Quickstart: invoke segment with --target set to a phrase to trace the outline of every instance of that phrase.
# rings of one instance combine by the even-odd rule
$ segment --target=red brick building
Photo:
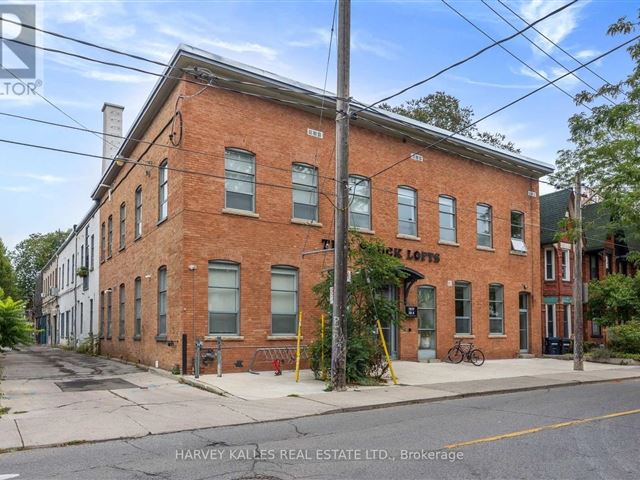
[[[217,335],[224,339],[223,371],[243,371],[257,347],[295,344],[296,312],[302,310],[304,344],[313,338],[319,313],[311,288],[333,264],[332,254],[301,255],[330,245],[333,236],[334,98],[312,87],[182,45],[171,60],[172,66],[155,86],[117,155],[92,195],[101,202],[102,235],[101,294],[102,351],[107,354],[168,368],[182,364],[183,334],[188,348],[186,367],[190,372],[194,335],[204,339],[206,349],[214,347]],[[490,358],[510,358],[524,352],[539,354],[542,336],[539,322],[529,314],[540,310],[539,198],[537,178],[552,171],[548,165],[399,116],[375,109],[361,112],[352,120],[350,149],[351,225],[364,235],[378,235],[405,264],[410,276],[403,288],[385,292],[404,306],[416,307],[417,315],[407,319],[402,328],[385,331],[394,357],[410,360],[443,358],[457,337],[472,340]],[[406,156],[407,160],[380,175],[374,174]],[[318,112],[325,106],[323,121]]]

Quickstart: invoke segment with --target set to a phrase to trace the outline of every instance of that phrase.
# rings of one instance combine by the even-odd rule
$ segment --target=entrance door
[[[519,320],[520,342],[520,352],[525,353],[529,352],[529,295],[526,293],[519,293]]]
[[[418,361],[423,361],[436,358],[436,292],[434,287],[430,286],[420,286],[418,289],[418,330],[419,334],[418,357]]]
[[[384,338],[391,358],[395,360],[398,358],[398,329],[395,323],[381,322]],[[385,299],[397,303],[397,288],[394,286],[387,286],[383,288],[381,293]]]

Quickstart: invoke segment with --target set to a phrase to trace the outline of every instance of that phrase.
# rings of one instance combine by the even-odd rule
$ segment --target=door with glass
[[[420,286],[418,289],[418,332],[419,336],[418,351],[418,360],[422,361],[436,358],[436,291],[434,287],[430,286]]]
[[[520,353],[527,353],[529,350],[529,295],[526,293],[519,293],[519,319],[520,341]]]
[[[398,329],[396,323],[392,322],[387,322],[381,321],[383,335],[390,355],[392,359],[398,359]],[[387,286],[382,289],[381,295],[387,300],[397,303],[397,288],[394,286]]]

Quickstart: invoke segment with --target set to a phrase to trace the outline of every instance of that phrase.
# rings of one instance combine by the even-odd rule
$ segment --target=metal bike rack
[[[265,347],[257,348],[252,357],[249,367],[249,372],[257,375],[260,373],[253,370],[256,361],[261,353],[265,361],[273,361],[278,360],[283,363],[290,362],[295,362],[296,358],[296,346],[288,346],[286,347]],[[307,345],[300,345],[300,355],[301,359],[308,359],[307,349]]]

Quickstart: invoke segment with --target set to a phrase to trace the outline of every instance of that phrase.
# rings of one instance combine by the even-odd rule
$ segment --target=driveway
[[[0,415],[0,448],[66,443],[70,441],[143,436],[147,434],[195,428],[202,424],[202,416],[210,414],[217,420],[216,424],[244,423],[248,417],[235,415],[232,411],[222,412],[218,405],[223,397],[182,384],[175,379],[110,360],[42,346],[35,346],[16,351],[0,353],[0,366],[2,370],[0,406],[9,412]],[[225,413],[226,418],[217,418]]]

